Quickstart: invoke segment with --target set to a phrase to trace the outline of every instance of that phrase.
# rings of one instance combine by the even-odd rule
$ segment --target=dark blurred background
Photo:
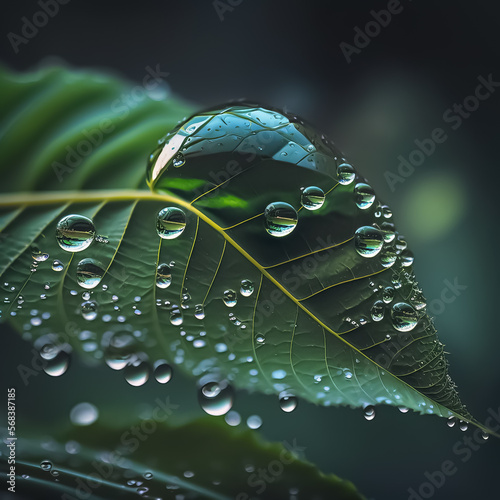
[[[483,421],[490,407],[498,411],[500,400],[498,309],[498,147],[500,88],[494,91],[460,122],[442,118],[458,115],[455,104],[469,103],[481,76],[500,83],[499,46],[499,5],[485,0],[442,2],[424,5],[410,0],[361,2],[291,1],[273,2],[261,0],[103,2],[70,0],[32,39],[17,46],[17,54],[7,34],[21,34],[24,15],[30,19],[40,8],[36,1],[16,1],[4,6],[0,22],[1,61],[16,70],[27,70],[47,62],[48,58],[59,58],[73,66],[103,69],[141,83],[148,65],[169,73],[167,81],[171,91],[201,108],[241,96],[296,112],[328,134],[394,211],[396,222],[416,255],[415,270],[436,319],[439,335],[450,353],[451,372],[470,411]],[[380,408],[374,421],[364,421],[361,411],[340,408],[316,408],[302,401],[295,413],[282,415],[274,398],[240,395],[235,409],[246,415],[257,412],[264,417],[263,434],[271,440],[293,440],[306,447],[305,456],[323,469],[353,481],[368,498],[409,498],[408,488],[416,488],[448,458],[454,461],[459,471],[433,492],[433,498],[496,498],[500,445],[492,439],[471,453],[465,464],[452,448],[465,435],[434,416],[401,415],[395,408]],[[195,394],[183,395],[179,380],[160,388],[151,381],[143,388],[128,387],[120,375],[102,367],[89,367],[77,363],[60,379],[39,376],[19,394],[19,420],[34,423],[33,404],[40,424],[67,417],[70,408],[78,402],[110,403],[126,412],[137,411],[158,394],[170,391],[197,414]],[[30,360],[30,345],[2,324],[4,347],[11,354],[0,364],[1,378],[10,385],[18,384],[16,365]],[[398,175],[399,155],[408,161],[418,141],[429,138],[435,128],[442,128],[448,137],[408,176],[395,183],[391,173]],[[355,27],[362,31],[374,18],[371,11],[387,10],[388,5],[400,6],[385,27],[374,28],[362,49],[354,45]],[[342,42],[355,48],[350,57],[349,63],[341,49]],[[454,295],[446,281],[466,286]],[[455,300],[445,304],[440,298],[444,289]]]

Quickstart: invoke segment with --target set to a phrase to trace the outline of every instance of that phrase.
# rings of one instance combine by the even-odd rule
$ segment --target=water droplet
[[[172,279],[171,269],[169,265],[165,264],[160,264],[157,269],[156,280],[156,285],[160,288],[164,289],[170,286]]]
[[[234,393],[233,388],[225,381],[220,382],[208,382],[201,387],[198,393],[198,397],[201,408],[209,415],[218,416],[226,414],[231,409],[233,402]]]
[[[373,188],[367,184],[363,183],[357,183],[354,189],[355,196],[357,206],[361,209],[367,209],[371,207],[375,199],[375,194]]]
[[[375,407],[371,405],[367,405],[363,410],[364,416],[365,419],[371,421],[369,420],[373,420],[375,417]]]
[[[386,205],[385,204],[382,208],[383,217],[388,219],[392,217],[392,212],[390,208]]]
[[[402,251],[406,249],[407,247],[407,243],[401,235],[399,235],[395,243],[395,246],[397,250]]]
[[[217,343],[215,346],[215,348],[216,352],[221,353],[226,352],[228,348],[226,344],[224,343]]]
[[[382,248],[383,244],[383,236],[381,231],[371,226],[362,226],[356,230],[354,238],[354,246],[359,255],[369,258],[376,256]]]
[[[96,235],[94,224],[90,219],[81,215],[72,214],[62,218],[57,224],[56,233],[56,239],[60,247],[65,250],[71,252],[79,252],[84,250],[90,246]]]
[[[393,287],[386,287],[383,292],[383,294],[382,298],[383,302],[387,304],[391,302],[394,298],[395,294],[395,291]]]
[[[291,395],[284,395],[280,397],[279,402],[281,410],[288,413],[288,412],[292,412],[296,408],[298,404],[298,400],[295,396]]]
[[[171,379],[173,371],[171,366],[164,360],[160,360],[159,362],[155,363],[154,376],[157,381],[162,384],[168,383]]]
[[[373,305],[371,309],[371,314],[372,320],[377,322],[382,320],[384,316],[385,309],[385,305],[383,301],[379,300],[373,304]]]
[[[390,247],[385,247],[382,251],[380,255],[380,261],[383,267],[388,268],[392,267],[396,261],[397,259],[397,254],[394,249]],[[384,235],[384,240],[385,238],[385,233]]]
[[[87,258],[80,261],[77,266],[76,277],[77,275],[77,281],[80,286],[87,289],[91,289],[97,286],[101,280],[104,273],[103,265],[98,261],[91,258]]]
[[[196,304],[194,310],[194,314],[195,318],[201,320],[205,318],[205,314],[203,305],[201,304]]]
[[[465,432],[468,428],[468,426],[467,422],[461,421],[459,423],[459,427],[461,431]]]
[[[193,341],[193,346],[196,348],[201,348],[205,346],[206,344],[206,342],[202,339],[197,339]]]
[[[235,291],[231,289],[227,289],[229,290],[225,290],[223,296],[223,300],[224,304],[228,307],[234,307],[237,303],[237,295]]]
[[[271,375],[273,379],[275,379],[280,380],[285,378],[286,376],[286,371],[282,369],[277,369],[279,370],[274,370]]]
[[[235,411],[231,410],[226,414],[225,419],[226,423],[231,426],[236,426],[240,424],[241,422],[241,417],[239,413]]]
[[[406,249],[402,251],[401,256],[401,262],[402,266],[407,267],[408,267],[413,264],[414,260],[414,256],[412,252],[410,250]]]
[[[73,424],[79,426],[85,426],[89,425],[93,423],[97,420],[99,413],[97,407],[87,402],[83,402],[76,405],[71,409],[70,414],[70,419]]]
[[[304,208],[308,210],[317,210],[323,206],[325,199],[325,195],[322,189],[316,186],[310,186],[305,188],[302,192],[301,197],[301,203]]]
[[[46,261],[49,257],[49,253],[42,253],[38,247],[34,246],[32,246],[32,258],[37,262],[42,262]]]
[[[183,322],[183,315],[181,311],[178,307],[176,307],[171,310],[170,315],[170,321],[172,325],[177,326],[181,325]]]
[[[53,464],[49,461],[47,460],[45,460],[40,463],[40,468],[45,471],[50,471],[52,468]]]
[[[353,376],[352,372],[348,370],[345,370],[344,373],[345,378],[347,379],[351,379]]]
[[[399,331],[403,332],[407,332],[412,330],[417,325],[418,319],[418,314],[416,310],[410,305],[404,302],[400,302],[393,305],[391,311],[391,315],[394,328]]]
[[[184,155],[180,152],[174,156],[174,157],[172,161],[173,166],[177,168],[178,168],[184,165],[185,163],[185,159]]]
[[[271,235],[277,237],[282,237],[291,233],[296,227],[298,220],[298,216],[296,211],[290,204],[283,202],[275,202],[268,205],[264,211],[265,225],[266,231]]]
[[[257,334],[255,338],[257,342],[257,343],[261,344],[265,343],[265,337],[261,334]]]
[[[153,477],[153,473],[151,472],[145,472],[143,475],[143,477],[147,480],[151,480]]]
[[[55,356],[51,357],[43,367],[45,373],[51,376],[57,377],[63,375],[67,371],[70,361],[70,355],[65,349],[59,348]]]
[[[337,172],[338,182],[343,185],[351,184],[355,177],[355,173],[354,169],[350,164],[346,163],[341,163],[337,168]]]
[[[93,301],[86,301],[81,304],[81,310],[82,316],[85,320],[90,321],[92,321],[96,319],[97,315],[98,306],[97,302]]]
[[[455,426],[457,420],[456,417],[452,416],[450,416],[447,420],[447,426],[451,428]]]
[[[410,408],[404,407],[398,407],[399,411],[402,413],[408,413],[409,409]]]
[[[256,415],[252,415],[248,417],[247,422],[247,426],[251,429],[257,429],[261,427],[262,425],[262,419],[260,416]]]
[[[254,286],[253,282],[247,279],[245,279],[241,281],[241,283],[240,292],[242,296],[247,297],[251,296],[253,294],[254,290]]]
[[[135,386],[140,386],[144,385],[149,378],[150,369],[148,363],[144,361],[138,360],[127,365],[124,370],[124,375],[126,380],[130,385]]]
[[[164,239],[174,239],[181,235],[185,228],[186,224],[186,218],[184,213],[181,209],[174,207],[168,207],[161,210],[157,215],[156,226],[157,232],[160,237]]]

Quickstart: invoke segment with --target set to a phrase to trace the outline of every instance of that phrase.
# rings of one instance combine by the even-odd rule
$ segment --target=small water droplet
[[[372,206],[375,199],[375,194],[373,188],[367,184],[363,183],[357,183],[354,189],[356,204],[359,208],[364,210],[369,208]]]
[[[57,224],[56,233],[56,239],[60,247],[65,250],[71,252],[79,252],[84,250],[90,246],[96,235],[95,228],[92,220],[81,215],[72,214],[62,218]]]
[[[231,410],[225,416],[225,420],[228,425],[232,426],[236,426],[240,424],[241,422],[241,417],[239,413],[235,411]]]
[[[404,407],[398,407],[399,411],[402,413],[408,413],[409,409],[410,408]]]
[[[194,310],[194,315],[196,319],[202,320],[205,318],[205,314],[203,305],[201,304],[196,304]]]
[[[285,378],[287,374],[286,375],[286,371],[282,369],[277,369],[279,370],[274,370],[271,375],[272,378],[276,380],[280,380]]]
[[[296,210],[289,204],[284,202],[275,202],[268,205],[264,211],[265,225],[266,231],[271,235],[277,237],[282,237],[291,233],[297,225],[298,217]]]
[[[53,464],[49,461],[47,460],[45,460],[40,463],[40,468],[45,471],[50,471],[52,468]]]
[[[178,168],[184,165],[185,163],[185,159],[184,155],[180,152],[173,157],[172,163],[174,167]]]
[[[354,169],[350,164],[346,163],[341,163],[337,168],[337,172],[338,182],[343,185],[349,185],[353,181],[355,177],[355,173]]]
[[[70,361],[70,354],[64,349],[61,348],[57,350],[57,354],[49,360],[45,360],[48,362],[42,367],[45,373],[51,376],[57,377],[63,375],[67,371]]]
[[[410,305],[404,302],[400,302],[393,305],[391,311],[391,316],[394,328],[399,331],[403,332],[407,332],[413,330],[417,324],[418,320],[418,314],[416,310]]]
[[[183,315],[181,311],[178,307],[175,307],[171,310],[170,315],[170,321],[172,325],[177,326],[181,325],[183,322]]]
[[[385,305],[383,301],[379,300],[377,300],[373,305],[371,309],[371,314],[372,320],[377,322],[382,320],[384,316],[385,309]]]
[[[82,316],[85,320],[90,321],[91,321],[95,320],[97,316],[98,306],[97,302],[93,301],[86,301],[81,304],[81,310]]]
[[[393,287],[386,287],[383,292],[383,294],[382,298],[383,302],[387,304],[392,302],[392,299],[393,301],[395,295],[395,291]]]
[[[49,253],[42,253],[39,248],[33,245],[31,249],[32,249],[32,258],[37,262],[42,262],[46,261],[49,257]]]
[[[317,210],[323,206],[325,200],[325,196],[324,191],[320,188],[316,186],[310,186],[305,188],[302,192],[301,197],[301,203],[304,208],[311,211]]]
[[[252,415],[247,418],[247,426],[251,429],[257,429],[261,427],[263,422],[261,417],[257,415]]]
[[[266,343],[265,342],[265,337],[261,334],[257,334],[255,338],[257,342],[257,343],[262,344]]]
[[[241,281],[241,283],[240,292],[242,296],[247,297],[251,296],[253,293],[255,288],[253,282],[247,279],[245,279]]]
[[[369,258],[376,256],[382,248],[383,244],[383,236],[381,231],[371,226],[362,226],[356,230],[354,238],[354,246],[359,255]]]
[[[406,249],[401,252],[400,258],[401,256],[401,262],[402,266],[407,267],[411,266],[412,265],[414,261],[414,256],[413,254],[410,250]]]
[[[148,363],[144,361],[138,360],[127,365],[124,369],[124,375],[126,380],[130,385],[135,386],[140,386],[144,385],[149,378],[150,369]]]
[[[237,295],[235,291],[231,289],[227,289],[229,290],[225,290],[223,296],[223,300],[224,304],[228,307],[234,307],[237,303]]]
[[[145,472],[143,475],[143,477],[147,480],[151,480],[153,477],[153,473],[151,472]]]
[[[160,237],[164,239],[174,239],[181,235],[186,226],[186,218],[184,213],[181,209],[174,207],[166,207],[159,212],[157,216],[156,225],[157,232]]]
[[[77,281],[80,286],[87,289],[91,289],[97,286],[100,282],[104,274],[103,265],[98,261],[91,258],[87,258],[80,261],[77,266],[76,277],[77,275]]]
[[[380,261],[383,267],[388,268],[392,267],[396,261],[397,259],[397,254],[394,249],[390,247],[385,247],[381,252],[380,257]],[[384,241],[385,239],[385,233],[384,235]]]
[[[70,414],[70,419],[73,424],[79,426],[85,426],[89,425],[93,423],[97,420],[99,413],[97,407],[90,403],[87,402],[83,402],[76,405],[71,409]]]
[[[231,408],[233,403],[234,393],[233,388],[225,381],[217,382],[213,381],[205,384],[198,390],[198,399],[201,407],[208,415],[218,416],[226,414]]]
[[[171,379],[173,371],[171,366],[164,360],[160,360],[159,362],[155,363],[154,376],[158,383],[164,384],[168,383]]]
[[[366,405],[363,410],[364,416],[365,419],[369,421],[374,419],[375,417],[375,407],[371,405]]]
[[[281,410],[288,413],[294,411],[298,404],[298,400],[295,396],[285,394],[287,395],[280,396],[279,403]]]

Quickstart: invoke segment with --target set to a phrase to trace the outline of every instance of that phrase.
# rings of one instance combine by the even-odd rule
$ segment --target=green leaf
[[[58,496],[67,499],[87,497],[103,499],[130,498],[142,490],[143,498],[196,498],[220,500],[233,499],[244,500],[255,499],[298,498],[306,493],[308,498],[350,500],[363,498],[352,484],[331,474],[325,475],[317,471],[314,466],[300,458],[301,443],[265,444],[251,430],[241,431],[216,419],[203,419],[178,427],[169,426],[165,421],[144,420],[129,428],[119,429],[94,425],[57,431],[51,435],[50,444],[47,438],[19,438],[16,447],[19,460],[16,465],[16,493],[28,494],[31,499]],[[41,462],[50,462],[50,471],[40,468]],[[0,469],[7,470],[7,462],[2,460]],[[149,480],[143,476],[147,473],[153,474]],[[291,494],[296,489],[298,497]],[[193,454],[193,446],[198,449]]]
[[[85,355],[99,359],[119,356],[129,381],[138,385],[148,376],[149,366],[162,359],[196,378],[208,373],[214,379],[226,378],[236,387],[272,394],[291,394],[319,404],[359,407],[384,403],[446,417],[454,416],[482,427],[461,404],[431,318],[425,313],[425,299],[415,279],[405,241],[392,224],[390,210],[375,200],[359,175],[350,183],[338,183],[337,167],[345,161],[340,152],[301,121],[281,113],[243,104],[197,114],[179,125],[158,144],[154,142],[186,114],[186,108],[171,99],[159,103],[146,98],[132,109],[116,114],[116,101],[127,89],[114,79],[53,69],[22,77],[4,73],[1,84],[4,102],[2,127],[6,138],[1,144],[3,188],[9,192],[0,201],[1,252],[0,269],[5,299],[3,315],[40,349],[66,342]],[[79,253],[62,251],[54,236],[60,218],[76,213],[92,220],[101,239]],[[274,237],[266,232],[264,209],[273,202],[285,202],[298,209],[298,227],[287,237]],[[184,211],[186,228],[176,239],[161,239],[156,232],[157,214],[166,206]],[[64,170],[68,152],[77,151],[105,118],[115,125],[71,171]],[[92,257],[101,268],[99,285],[89,291],[79,286],[76,275],[79,261]],[[301,187],[316,186],[326,192],[324,206],[315,211],[300,208]],[[171,286],[156,287],[156,269],[161,263],[171,266]],[[390,288],[395,298],[382,304],[383,318],[372,318],[373,306]],[[361,254],[374,245],[382,236],[386,239],[382,251],[369,259]],[[65,358],[47,361],[51,373],[64,371]],[[98,315],[81,315],[88,292]],[[368,226],[370,233],[356,251],[357,229]],[[250,280],[255,290],[251,295],[239,293],[242,280]],[[147,153],[156,148],[149,158],[147,180],[154,192],[143,187]],[[62,271],[51,270],[55,258],[65,266]],[[279,218],[273,222],[279,226],[288,220]]]

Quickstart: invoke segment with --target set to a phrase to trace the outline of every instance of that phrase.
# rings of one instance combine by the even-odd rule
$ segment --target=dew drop
[[[408,267],[412,265],[414,260],[414,256],[412,252],[410,250],[406,249],[401,252],[401,263],[403,267]]]
[[[183,322],[183,315],[181,311],[178,307],[176,307],[171,310],[170,315],[170,321],[172,325],[177,326],[181,325]]]
[[[174,207],[168,207],[163,209],[157,214],[156,225],[157,232],[160,237],[164,239],[174,239],[181,235],[186,226],[186,218],[184,213],[181,209]]]
[[[56,233],[56,239],[60,247],[65,250],[71,252],[79,252],[84,250],[90,246],[96,235],[95,228],[92,220],[81,215],[72,214],[62,218],[57,224]]]
[[[196,319],[202,320],[205,318],[205,314],[203,305],[201,304],[196,304],[194,310],[194,315]]]
[[[174,157],[172,161],[173,166],[177,168],[178,168],[184,165],[185,163],[185,159],[184,155],[180,152],[174,156]]]
[[[263,422],[261,417],[257,415],[252,415],[248,417],[247,422],[247,426],[251,429],[257,429],[261,427]]]
[[[392,302],[392,299],[393,301],[395,295],[395,291],[393,287],[386,287],[383,292],[383,294],[382,298],[383,302],[387,304]]]
[[[130,385],[138,387],[144,385],[149,378],[149,374],[150,370],[147,362],[138,360],[127,365],[124,370],[124,375],[126,380]]]
[[[276,380],[280,380],[285,378],[286,376],[286,371],[282,369],[277,369],[279,370],[274,370],[271,375],[272,378]]]
[[[42,262],[46,261],[49,257],[49,253],[42,253],[37,246],[32,246],[32,258],[37,262]]]
[[[354,169],[350,164],[346,163],[341,163],[337,168],[337,172],[338,182],[343,185],[349,185],[353,181],[355,177],[355,173]]]
[[[247,297],[251,296],[253,293],[255,288],[253,282],[247,279],[245,279],[241,281],[240,292],[242,296]]]
[[[47,460],[45,460],[40,463],[40,468],[45,471],[50,471],[52,468],[53,464],[49,461]]]
[[[325,199],[325,195],[322,189],[316,186],[310,186],[305,188],[302,192],[301,197],[301,203],[304,208],[311,211],[317,210],[323,206]]]
[[[93,423],[97,420],[99,413],[97,407],[87,402],[83,402],[76,405],[71,409],[70,414],[70,419],[73,424],[79,426],[85,426],[89,425]]]
[[[153,473],[151,472],[145,472],[143,475],[143,477],[147,480],[151,480],[153,477]]]
[[[103,265],[98,261],[91,258],[87,258],[80,261],[77,266],[76,277],[77,275],[77,281],[80,286],[87,289],[91,289],[97,286],[100,282],[104,274]]]
[[[364,210],[371,207],[375,199],[375,194],[373,188],[367,184],[363,183],[357,183],[354,189],[356,204],[359,208]]]
[[[383,249],[380,255],[380,261],[383,267],[388,268],[392,267],[396,261],[397,259],[397,255],[393,248],[388,247]],[[384,235],[384,241],[385,239],[385,233]]]
[[[92,321],[96,319],[97,315],[98,306],[97,302],[93,301],[86,301],[81,304],[81,313],[83,318],[88,321]]]
[[[225,290],[223,296],[223,300],[224,304],[228,307],[234,307],[237,303],[237,295],[235,291],[231,289],[227,289],[229,290]]]
[[[364,416],[365,419],[369,421],[374,419],[375,417],[375,407],[371,405],[366,405],[363,410]]]
[[[171,379],[173,373],[172,368],[165,360],[160,360],[159,362],[155,363],[154,374],[156,381],[162,384],[168,383]]]
[[[170,286],[172,280],[171,267],[167,264],[164,263],[159,265],[157,269],[156,280],[156,284],[158,288],[164,289]]]
[[[290,395],[284,395],[279,398],[279,403],[281,410],[288,413],[294,411],[298,404],[298,399],[294,396]]]
[[[44,372],[49,375],[55,377],[61,376],[67,371],[70,361],[70,355],[66,350],[60,349],[55,356],[50,359],[43,367]]]
[[[394,328],[399,331],[403,332],[407,332],[413,330],[417,324],[418,320],[418,314],[416,310],[410,305],[404,302],[400,302],[393,305],[391,311],[391,316]]]
[[[236,426],[240,424],[241,422],[241,417],[239,413],[235,411],[231,410],[226,414],[225,419],[226,423],[231,426]]]
[[[359,255],[367,258],[371,258],[377,255],[383,247],[383,236],[381,231],[371,226],[362,226],[356,230],[354,238],[354,246]]]
[[[377,322],[382,320],[384,316],[385,309],[385,305],[383,301],[379,300],[377,300],[373,305],[371,309],[371,314],[372,320]]]
[[[409,408],[405,407],[398,407],[398,410],[402,413],[404,414],[409,412]]]
[[[277,237],[283,237],[291,233],[296,227],[298,220],[298,216],[296,211],[290,204],[283,202],[275,202],[268,205],[264,211],[265,225],[266,231],[271,235]]]
[[[218,416],[226,414],[231,408],[233,403],[234,393],[233,388],[225,381],[220,382],[208,382],[201,387],[198,392],[198,399],[201,407],[208,415]]]

